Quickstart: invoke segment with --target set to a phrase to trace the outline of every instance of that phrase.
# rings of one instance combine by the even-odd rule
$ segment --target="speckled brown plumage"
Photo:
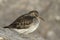
[[[28,28],[29,26],[33,21],[33,17],[27,15],[26,17],[25,15],[22,17],[20,17],[17,19],[10,25],[8,26],[12,26],[11,27],[19,29]]]

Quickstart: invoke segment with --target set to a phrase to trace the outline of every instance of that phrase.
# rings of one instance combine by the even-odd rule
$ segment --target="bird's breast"
[[[34,20],[34,23],[30,25],[30,28],[28,28],[28,32],[25,33],[30,33],[36,30],[38,27],[40,23],[40,20]]]

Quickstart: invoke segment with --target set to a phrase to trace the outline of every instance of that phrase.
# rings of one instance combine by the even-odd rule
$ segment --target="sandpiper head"
[[[30,10],[29,15],[34,17],[38,17],[39,15],[38,11],[34,10],[32,11],[31,12]]]
[[[40,18],[41,20],[45,21],[42,17],[41,18],[38,12],[39,11],[34,10],[32,11],[31,12],[30,10],[29,15],[36,18]]]

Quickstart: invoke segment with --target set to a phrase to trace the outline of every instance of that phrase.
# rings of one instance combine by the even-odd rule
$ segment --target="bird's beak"
[[[41,17],[39,16],[40,19],[44,21],[46,21]]]

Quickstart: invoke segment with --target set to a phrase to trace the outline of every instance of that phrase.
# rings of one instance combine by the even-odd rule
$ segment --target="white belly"
[[[38,22],[33,25],[33,24],[27,29],[13,29],[19,33],[27,34],[32,32],[36,30],[38,27],[40,23],[40,19],[39,22]]]

